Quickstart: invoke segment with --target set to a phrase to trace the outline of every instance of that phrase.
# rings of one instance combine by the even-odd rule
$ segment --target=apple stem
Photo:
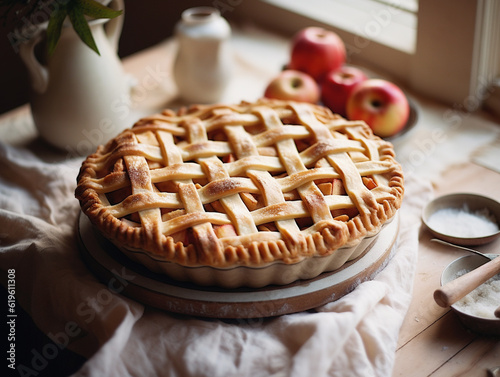
[[[302,84],[302,80],[299,78],[294,78],[291,83],[291,84],[293,88],[297,88],[301,86]]]

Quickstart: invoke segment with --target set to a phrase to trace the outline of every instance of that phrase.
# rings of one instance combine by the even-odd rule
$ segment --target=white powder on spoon
[[[429,217],[428,224],[431,228],[440,233],[450,235],[466,238],[472,238],[486,236],[493,234],[499,231],[499,227],[494,218],[486,209],[471,212],[466,204],[461,208],[444,208],[438,210]]]

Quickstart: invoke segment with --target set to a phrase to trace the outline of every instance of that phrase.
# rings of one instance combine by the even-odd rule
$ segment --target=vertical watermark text
[[[16,321],[17,317],[16,310],[16,282],[15,269],[8,269],[7,292],[7,311],[6,320],[8,332],[7,333],[7,367],[11,369],[15,369],[16,361]]]

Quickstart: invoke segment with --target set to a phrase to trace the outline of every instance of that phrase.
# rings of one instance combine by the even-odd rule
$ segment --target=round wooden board
[[[338,299],[350,292],[358,285],[364,281],[370,280],[385,267],[396,249],[395,245],[399,228],[399,215],[381,231],[374,241],[361,256],[335,271],[324,273],[313,279],[299,281],[283,286],[269,286],[257,289],[244,288],[232,289],[223,289],[215,287],[206,287],[173,280],[164,275],[155,274],[127,258],[110,242],[97,233],[86,216],[81,212],[78,223],[79,246],[84,260],[92,271],[114,292],[121,293],[139,302],[167,311],[186,315],[226,319],[270,317],[308,310]]]

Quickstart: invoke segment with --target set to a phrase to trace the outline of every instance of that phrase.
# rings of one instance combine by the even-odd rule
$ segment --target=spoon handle
[[[452,305],[495,275],[500,272],[500,257],[496,257],[488,262],[465,274],[451,281],[439,288],[434,293],[434,298],[437,304],[442,307],[447,307]]]
[[[468,251],[485,258],[490,260],[491,258],[488,256],[474,249],[458,245],[439,239],[434,238],[430,240],[433,242],[435,242],[452,247],[463,250]]]

